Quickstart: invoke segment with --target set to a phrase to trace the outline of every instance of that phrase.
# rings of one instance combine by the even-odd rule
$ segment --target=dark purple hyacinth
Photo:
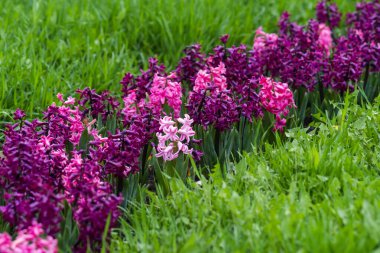
[[[281,62],[281,66],[278,70],[281,81],[286,83],[295,88],[303,87],[310,91],[314,90],[315,87],[318,82],[318,74],[327,60],[327,56],[323,48],[318,42],[319,34],[318,35],[319,24],[313,20],[310,20],[307,27],[302,27],[291,23],[288,35],[279,36],[278,42],[279,46],[282,50],[279,54],[279,59]]]
[[[192,88],[192,85],[199,70],[203,69],[205,66],[205,55],[201,53],[201,45],[197,44],[187,47],[184,51],[185,55],[180,61],[176,69],[176,72],[179,79],[182,83],[185,83],[190,84],[190,88]]]
[[[322,76],[322,81],[325,87],[330,87],[335,90],[341,91],[343,92],[348,90],[352,91],[354,87],[355,83],[359,81],[361,77],[364,65],[361,48],[361,45],[359,36],[353,34],[348,38],[344,37],[338,38],[337,45],[333,52],[333,56],[328,64],[324,68]]]
[[[379,1],[373,1],[371,2],[361,2],[356,5],[356,11],[352,13],[348,13],[347,16],[346,21],[349,28],[348,33],[358,35],[362,41],[361,45],[361,49],[363,52],[363,56],[365,63],[368,67],[370,71],[375,72],[380,72],[380,5]]]
[[[342,16],[336,4],[329,1],[323,0],[316,5],[316,16],[319,23],[325,23],[333,29],[333,28],[338,27]]]
[[[111,116],[115,114],[120,104],[114,97],[110,96],[109,91],[104,91],[99,94],[93,89],[87,88],[81,90],[77,90],[77,93],[81,95],[78,103],[81,106],[82,118],[91,117],[97,120],[99,115],[104,122]]]
[[[50,159],[39,136],[38,129],[39,121],[30,122],[26,121],[22,121],[14,125],[8,125],[5,134],[5,141],[2,148],[4,157],[0,161],[0,182],[2,190],[1,193],[5,203],[0,209],[3,219],[18,229],[24,229],[30,226],[35,221],[41,223],[48,234],[53,235],[59,231],[59,226],[61,219],[60,213],[63,206],[61,202],[63,197],[57,190],[55,186],[55,178],[51,176]],[[20,119],[19,115],[15,115],[15,119]],[[24,115],[20,110],[17,114]]]
[[[164,75],[165,73],[165,65],[158,65],[158,60],[155,58],[149,58],[149,68],[145,71],[141,70],[141,74],[136,77],[130,73],[126,73],[121,82],[122,88],[123,97],[127,96],[131,90],[136,90],[137,100],[145,99],[146,95],[150,89],[152,84],[153,78],[156,73]]]

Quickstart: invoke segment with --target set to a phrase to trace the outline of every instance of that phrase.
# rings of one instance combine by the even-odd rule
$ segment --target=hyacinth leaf
[[[105,253],[109,251],[108,248],[107,237],[109,230],[111,218],[111,215],[108,215],[105,225],[104,231],[102,237],[102,244],[101,253]]]
[[[139,158],[139,162],[141,170],[143,180],[146,180],[149,175],[148,174],[147,167],[149,164],[148,162],[151,156],[152,156],[152,152],[153,148],[152,145],[146,144],[143,149],[143,151]]]
[[[60,249],[65,252],[70,252],[72,247],[76,244],[79,236],[79,231],[77,225],[74,221],[73,218],[72,209],[69,204],[65,201],[64,208],[62,214],[64,218],[61,223],[61,232],[58,237],[59,245]]]
[[[185,182],[187,177],[188,171],[188,160],[187,156],[186,156],[182,153],[180,153],[178,158],[174,161],[176,161],[175,171],[177,176],[183,180]]]
[[[151,158],[151,163],[154,169],[155,179],[156,182],[155,183],[157,188],[161,189],[162,193],[165,195],[169,194],[170,190],[169,184],[168,182],[168,178],[164,173],[160,165],[156,156],[155,155],[155,151],[153,151],[152,160]]]
[[[140,173],[136,173],[131,175],[126,178],[122,193],[123,197],[123,201],[121,206],[124,208],[128,207],[128,204],[132,202],[136,199],[138,188],[139,183],[140,179]]]
[[[297,116],[296,125],[299,126],[304,124],[309,98],[310,93],[306,93],[303,98],[302,101],[302,102],[297,109],[298,110],[292,109],[291,111],[296,113]]]
[[[204,140],[203,145],[202,145],[204,153],[208,155],[204,157],[205,162],[207,166],[212,167],[216,162],[218,158],[215,150],[213,135],[214,135],[213,130],[212,132],[211,129],[208,132],[204,131],[204,136],[203,134]]]
[[[376,73],[369,76],[368,83],[365,88],[365,93],[371,102],[375,99],[377,94],[379,94],[380,84],[380,74]]]
[[[90,135],[88,133],[87,129],[85,129],[82,134],[78,145],[80,151],[81,150],[85,152],[85,155],[88,151],[88,146],[90,139]]]
[[[235,127],[227,134],[227,138],[223,138],[223,148],[221,154],[220,161],[222,161],[229,158],[229,157],[236,158],[238,154],[240,145],[239,146],[239,141],[240,137],[238,132]]]
[[[102,117],[103,116],[99,114],[96,120],[96,125],[97,129],[102,129],[104,125],[103,122]]]
[[[71,154],[71,151],[72,153],[74,146],[73,148],[73,144],[69,141],[66,141],[65,144],[65,148],[67,153],[70,154]]]
[[[108,132],[109,131],[113,134],[115,134],[117,125],[116,122],[116,116],[112,116],[111,118],[107,118],[106,124],[106,128]]]

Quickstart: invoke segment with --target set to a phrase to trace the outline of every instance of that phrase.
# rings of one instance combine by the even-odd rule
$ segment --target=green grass
[[[271,145],[267,144],[265,149],[242,155],[242,161],[230,165],[230,171],[224,180],[217,165],[210,179],[201,178],[202,186],[192,182],[184,183],[180,180],[170,179],[171,195],[165,196],[149,192],[141,188],[139,196],[140,200],[131,203],[131,208],[126,212],[120,229],[114,231],[110,246],[111,252],[380,252],[380,246],[380,187],[380,129],[380,97],[374,105],[360,106],[348,101],[334,106],[341,108],[336,117],[331,118],[321,115],[314,131],[307,133],[306,129],[293,129],[286,132],[288,140]]]
[[[69,95],[79,88],[87,86],[103,89],[119,90],[119,82],[126,71],[135,72],[146,65],[149,57],[156,56],[171,69],[177,63],[185,46],[200,41],[208,51],[214,46],[220,35],[227,33],[231,34],[231,43],[252,43],[255,29],[260,26],[269,31],[275,31],[277,21],[281,13],[286,10],[292,14],[292,20],[304,23],[314,15],[314,8],[316,1],[260,0],[251,1],[219,0],[206,0],[184,1],[162,0],[153,1],[143,0],[108,0],[85,0],[81,1],[69,0],[3,0],[0,12],[0,113],[6,114],[19,107],[27,111],[30,117],[37,115],[52,102],[58,92]],[[338,5],[345,12],[354,10],[354,0],[337,0]],[[2,121],[7,121],[6,117],[0,117]]]

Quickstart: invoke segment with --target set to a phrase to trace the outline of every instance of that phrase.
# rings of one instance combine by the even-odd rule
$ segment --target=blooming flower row
[[[286,118],[292,108],[296,108],[292,90],[298,89],[312,92],[317,88],[334,90],[342,92],[352,89],[362,76],[380,70],[380,32],[379,28],[380,6],[378,1],[358,3],[356,12],[347,15],[347,35],[336,37],[334,29],[339,26],[341,17],[336,5],[323,0],[317,6],[317,20],[310,20],[306,27],[290,22],[288,13],[284,13],[279,22],[279,32],[270,34],[258,27],[252,46],[243,45],[227,47],[229,35],[221,37],[222,44],[215,47],[211,54],[202,54],[200,45],[194,45],[187,48],[175,71],[168,73],[156,59],[149,59],[149,68],[138,75],[126,74],[121,81],[122,96],[112,96],[107,90],[99,93],[89,88],[77,91],[78,96],[65,98],[61,93],[57,95],[58,101],[47,108],[42,119],[25,120],[26,116],[20,109],[16,111],[14,117],[16,124],[6,126],[5,141],[2,148],[4,157],[0,159],[0,181],[1,193],[5,203],[0,209],[3,219],[19,231],[18,238],[13,242],[7,233],[0,236],[0,249],[6,252],[42,247],[47,252],[56,252],[56,241],[52,238],[60,231],[61,215],[66,201],[73,212],[73,217],[79,228],[79,237],[74,250],[80,252],[86,251],[88,246],[95,250],[99,249],[108,216],[111,228],[117,225],[117,220],[120,214],[118,207],[122,202],[123,179],[145,167],[150,146],[154,143],[157,158],[165,161],[174,160],[181,154],[193,156],[196,161],[202,157],[196,130],[214,128],[219,132],[231,130],[242,118],[252,122],[270,113],[275,117],[274,130],[282,131],[286,125]],[[41,240],[42,229],[49,236]],[[110,178],[117,179],[115,184]]]

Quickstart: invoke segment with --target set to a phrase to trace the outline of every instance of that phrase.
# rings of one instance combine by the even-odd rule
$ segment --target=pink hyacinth
[[[70,134],[70,139],[69,137],[70,142],[74,145],[78,145],[82,134],[84,130],[84,126],[81,119],[80,111],[78,106],[75,106],[74,109],[71,108],[65,105],[73,105],[75,104],[75,98],[71,97],[69,97],[65,102],[61,93],[57,93],[57,97],[64,105],[60,106],[57,107],[58,113],[61,117],[57,117],[57,119],[64,126],[64,122],[63,118],[67,120],[69,124]],[[56,107],[56,103],[52,103],[52,107]]]
[[[319,24],[318,31],[318,42],[320,46],[324,49],[327,56],[330,56],[330,51],[332,47],[332,40],[331,31],[329,27],[324,24]]]
[[[157,152],[156,157],[162,157],[165,161],[169,161],[177,158],[180,152],[187,154],[191,154],[193,150],[189,148],[190,138],[196,135],[191,125],[193,121],[190,117],[186,114],[184,118],[178,118],[177,122],[181,123],[182,125],[180,129],[176,126],[176,122],[173,121],[172,118],[167,116],[160,120],[160,129],[162,132],[156,134],[158,139]]]
[[[123,98],[124,106],[124,107],[122,110],[122,112],[125,117],[125,118],[128,123],[136,112],[136,90],[134,90],[134,89],[129,91],[128,95]]]
[[[278,35],[277,34],[265,33],[262,29],[262,27],[259,27],[256,31],[253,48],[255,51],[259,51],[266,48],[267,47],[273,47],[275,46],[278,39]]]
[[[173,109],[175,117],[178,117],[180,113],[182,102],[181,98],[182,96],[181,84],[178,82],[172,80],[175,78],[175,72],[166,77],[160,75],[156,73],[153,80],[152,87],[150,91],[150,103],[153,108],[153,110],[160,113],[165,102]]]
[[[34,224],[24,230],[19,231],[17,236],[12,242],[12,237],[6,233],[0,233],[0,252],[3,253],[58,253],[58,245],[57,240],[50,236],[44,238],[40,237],[44,234],[41,224],[33,223]]]
[[[216,94],[227,89],[227,81],[225,76],[226,70],[224,62],[220,62],[218,66],[214,68],[215,67],[210,67],[209,71],[207,70],[201,70],[197,73],[193,89],[194,92],[200,92],[204,90],[212,88],[212,94]],[[208,61],[212,61],[211,57]]]
[[[286,119],[285,118],[288,114],[290,108],[295,107],[292,91],[288,87],[287,83],[275,82],[271,78],[261,77],[260,80],[261,89],[259,95],[261,104],[265,109],[276,116],[276,121],[274,129],[282,131],[286,123]]]

